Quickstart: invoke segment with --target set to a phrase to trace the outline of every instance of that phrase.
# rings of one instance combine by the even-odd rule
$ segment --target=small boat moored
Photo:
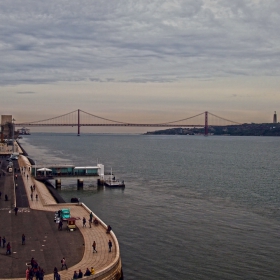
[[[98,186],[115,187],[124,188],[125,186],[124,180],[117,180],[114,175],[113,177],[112,168],[111,171],[110,178],[108,179],[98,179],[97,182]]]

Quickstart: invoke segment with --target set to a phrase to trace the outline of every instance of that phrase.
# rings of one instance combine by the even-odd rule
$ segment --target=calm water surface
[[[96,165],[97,161],[103,163],[107,172],[112,167],[117,178],[125,180],[126,186],[125,190],[115,189],[97,189],[95,179],[86,179],[84,190],[77,192],[76,187],[76,180],[62,180],[62,188],[61,195],[68,201],[73,197],[78,197],[85,203],[106,223],[111,225],[119,241],[125,279],[280,279],[280,198],[279,194],[280,160],[278,150],[280,146],[280,138],[256,137],[218,137],[119,135],[103,135],[85,134],[79,137],[73,134],[41,134],[37,133],[21,140],[22,146],[38,164],[74,164],[78,166]]]

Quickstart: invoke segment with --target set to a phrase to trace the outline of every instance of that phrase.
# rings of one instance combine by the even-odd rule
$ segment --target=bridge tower
[[[277,115],[275,110],[273,117],[273,123],[277,123]]]
[[[77,136],[80,136],[80,109],[78,109],[78,132]]]
[[[208,111],[205,111],[205,134],[203,135],[208,136]]]

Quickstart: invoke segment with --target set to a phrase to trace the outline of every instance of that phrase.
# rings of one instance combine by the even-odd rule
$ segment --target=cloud
[[[0,5],[0,24],[5,27],[0,29],[0,43],[1,63],[0,67],[1,85],[53,83],[60,81],[79,81],[90,80],[94,82],[119,81],[144,83],[149,82],[171,82],[189,78],[202,79],[236,76],[271,76],[280,74],[279,49],[280,2],[276,0],[198,0],[134,1],[130,0],[108,1],[97,0],[93,1],[62,1],[49,0],[45,3],[41,1],[27,0],[23,3],[19,0],[1,0]]]
[[[17,92],[17,94],[35,94],[35,92],[29,91],[19,91],[21,92]]]

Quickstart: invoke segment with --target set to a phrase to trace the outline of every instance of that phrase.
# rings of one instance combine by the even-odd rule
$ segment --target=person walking
[[[6,240],[4,235],[2,239],[3,249],[5,246]]]
[[[93,218],[93,213],[91,211],[90,216],[90,222],[92,222]]]
[[[22,234],[22,245],[25,245],[25,236],[26,235]]]
[[[111,240],[110,239],[108,243],[109,251],[110,252],[111,252],[112,244]]]
[[[93,254],[95,251],[97,254],[96,246],[96,242],[94,240],[92,246],[93,250]]]
[[[61,261],[62,266],[61,269],[62,271],[63,269],[63,267],[65,267],[67,271],[67,268],[68,270],[65,258],[63,257]]]
[[[86,227],[86,220],[84,216],[83,219],[83,227]]]
[[[38,194],[36,194],[36,195],[35,198],[36,196],[36,201],[38,201]]]
[[[7,244],[6,251],[6,255],[10,255],[11,253],[11,246],[9,241]]]
[[[18,207],[15,207],[14,210],[16,217],[18,212]]]
[[[30,196],[32,201],[33,201],[33,194],[32,192]]]

